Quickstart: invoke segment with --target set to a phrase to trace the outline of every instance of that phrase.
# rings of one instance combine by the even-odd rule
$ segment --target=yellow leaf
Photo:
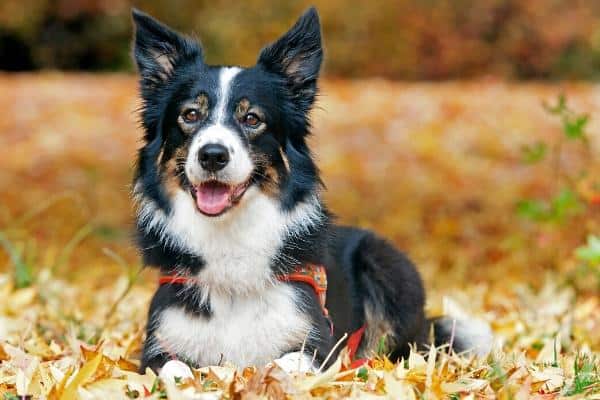
[[[416,399],[415,393],[411,385],[399,380],[395,379],[391,373],[387,373],[384,375],[385,389],[388,398],[395,399],[402,399],[411,400]]]
[[[135,372],[138,370],[139,366],[133,362],[130,361],[120,356],[117,362],[117,366],[122,370]]]
[[[485,388],[488,384],[487,380],[481,379],[466,378],[462,378],[454,382],[445,382],[441,384],[441,389],[446,393],[460,393],[462,392],[467,393],[479,391]]]
[[[22,313],[24,308],[31,304],[34,300],[37,294],[36,288],[30,287],[17,290],[12,294],[7,302],[10,311],[16,314]]]
[[[323,373],[315,376],[306,378],[299,382],[297,386],[299,390],[308,392],[312,389],[331,382],[341,369],[342,365],[342,361],[340,357],[338,357],[334,364]]]
[[[434,344],[431,344],[427,362],[426,375],[426,386],[427,388],[431,388],[433,373],[435,369],[435,364],[437,352],[437,350]]]
[[[61,400],[77,400],[77,391],[78,387],[84,384],[87,380],[93,376],[101,362],[103,356],[101,352],[98,352],[92,359],[83,364],[79,371],[65,389],[64,393],[61,397]]]
[[[411,349],[408,360],[408,367],[411,372],[425,372],[427,368],[427,363],[424,357],[417,352],[415,350]]]
[[[562,369],[557,367],[548,367],[541,370],[537,370],[535,369],[531,371],[531,375],[534,383],[544,383],[543,387],[545,392],[553,392],[560,389],[564,384],[565,379],[564,374]]]

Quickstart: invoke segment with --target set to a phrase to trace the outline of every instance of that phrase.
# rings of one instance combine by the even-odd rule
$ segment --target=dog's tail
[[[362,355],[375,348],[382,336],[387,336],[391,352],[390,358],[394,360],[408,356],[410,349],[410,344],[414,343],[423,348],[432,342],[428,338],[429,328],[433,327],[436,347],[451,342],[453,349],[458,352],[473,350],[479,355],[491,351],[492,341],[491,330],[486,323],[471,318],[457,306],[445,310],[448,317],[427,320],[423,311],[425,300],[424,288],[417,270],[409,259],[388,242],[369,231],[354,228],[336,227],[332,250],[340,266],[354,287],[355,295],[360,296],[366,327],[359,351]]]
[[[442,316],[430,320],[433,329],[434,343],[438,345],[448,344],[453,351],[457,353],[473,353],[479,356],[486,356],[492,351],[494,339],[491,329],[488,323],[480,319],[461,316]]]

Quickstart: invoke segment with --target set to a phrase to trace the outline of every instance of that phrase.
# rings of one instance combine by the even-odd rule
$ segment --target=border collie
[[[201,44],[180,34],[138,10],[133,11],[135,34],[133,50],[140,77],[141,109],[144,143],[138,154],[133,190],[137,213],[137,238],[145,265],[160,268],[162,279],[150,305],[141,369],[159,370],[167,361],[174,358],[196,366],[215,365],[227,360],[239,366],[262,365],[285,355],[295,355],[299,361],[322,362],[342,335],[353,332],[356,356],[368,356],[383,336],[392,360],[407,355],[410,345],[425,346],[432,330],[439,345],[453,336],[454,350],[462,351],[474,345],[469,341],[468,326],[446,318],[429,320],[424,316],[424,289],[418,273],[408,258],[383,239],[364,229],[336,226],[322,199],[323,186],[306,140],[311,130],[309,115],[317,94],[317,82],[323,56],[319,19],[316,9],[310,8],[284,36],[262,49],[253,68],[205,65]]]

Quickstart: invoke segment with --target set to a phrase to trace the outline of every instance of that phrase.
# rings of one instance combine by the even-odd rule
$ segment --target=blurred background
[[[317,5],[322,18],[327,53],[326,72],[328,76],[349,78],[377,76],[393,79],[420,80],[464,79],[491,75],[514,79],[596,79],[600,73],[600,2],[589,0],[390,0],[350,3],[336,0],[292,1],[251,0],[242,2],[193,0],[160,1],[140,0],[132,3],[182,31],[196,33],[205,45],[208,60],[213,63],[235,62],[244,65],[253,63],[259,48],[285,30],[309,4]],[[0,70],[40,70],[131,71],[129,53],[131,0],[2,0],[0,9]]]
[[[54,315],[61,328],[50,330],[58,341],[75,320],[82,337],[97,337],[105,322],[93,316],[122,312],[122,320],[143,327],[147,302],[155,286],[155,270],[137,274],[141,262],[132,240],[133,212],[129,195],[134,159],[142,137],[138,122],[137,77],[130,56],[132,4],[182,32],[194,33],[203,41],[207,63],[252,65],[261,47],[285,32],[311,3],[316,5],[321,16],[325,47],[325,63],[311,141],[328,190],[324,197],[341,222],[372,228],[406,251],[419,267],[429,291],[428,313],[445,313],[442,298],[450,293],[472,312],[483,316],[514,345],[535,359],[559,329],[572,329],[561,338],[600,350],[600,134],[600,85],[600,0],[387,0],[355,2],[332,0],[296,1],[254,0],[240,1],[210,0],[137,1],[113,0],[0,0],[0,206],[0,291],[34,287],[40,294],[31,301]],[[0,301],[0,326],[31,326],[36,317],[21,318],[19,313],[3,325],[12,300]],[[562,306],[539,312],[560,297]],[[46,292],[58,285],[52,296]]]
[[[253,65],[259,50],[287,30],[308,6],[315,3],[321,16],[326,53],[320,100],[314,114],[315,124],[314,147],[328,186],[327,198],[342,221],[374,228],[407,250],[432,276],[441,270],[487,280],[493,273],[504,274],[507,266],[525,276],[532,269],[548,270],[573,261],[572,253],[598,226],[598,206],[587,206],[600,190],[592,177],[597,166],[598,124],[592,113],[600,106],[600,94],[594,80],[600,75],[600,2],[589,0],[385,0],[374,2],[248,0],[244,2],[191,0],[163,2],[144,0],[2,0],[0,6],[0,77],[4,117],[0,122],[0,190],[4,194],[0,217],[20,254],[30,245],[36,255],[77,274],[68,259],[105,264],[104,249],[114,245],[130,263],[139,262],[130,237],[132,216],[128,192],[132,166],[141,135],[135,111],[138,106],[135,72],[130,56],[132,6],[140,8],[178,30],[195,35],[203,41],[207,63]],[[523,250],[537,248],[535,254]]]

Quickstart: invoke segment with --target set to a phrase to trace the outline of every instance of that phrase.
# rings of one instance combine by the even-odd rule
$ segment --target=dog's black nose
[[[226,147],[220,144],[205,144],[199,151],[198,155],[199,161],[203,169],[211,172],[215,172],[220,170],[224,168],[229,161],[229,153]]]

